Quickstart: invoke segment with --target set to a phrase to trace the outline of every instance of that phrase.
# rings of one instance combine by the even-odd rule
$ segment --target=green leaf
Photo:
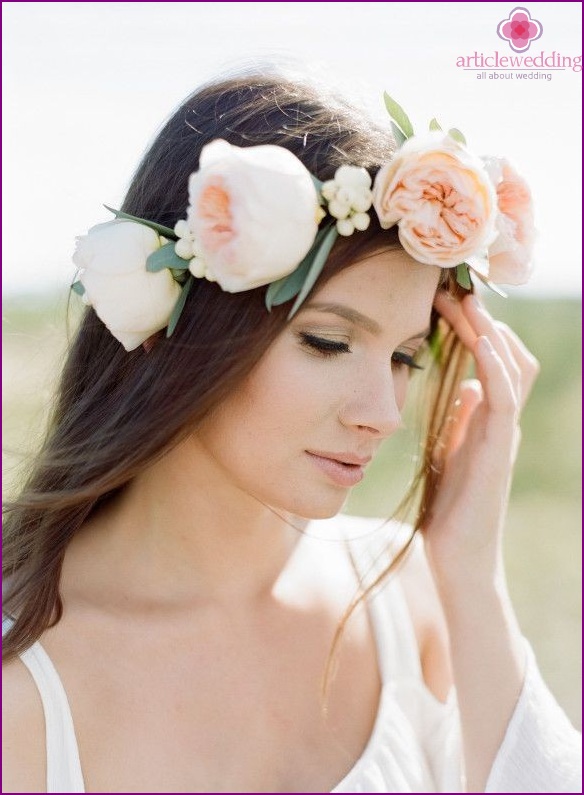
[[[336,221],[331,222],[329,219],[328,224],[319,230],[310,249],[304,258],[293,272],[270,284],[266,292],[265,300],[267,311],[271,311],[272,306],[280,305],[292,299],[300,291],[311,266],[315,256],[330,228],[336,226]]]
[[[472,284],[469,269],[466,263],[462,263],[456,267],[456,279],[458,284],[462,287],[467,290],[472,290]]]
[[[189,273],[190,277],[184,285],[172,311],[167,328],[166,335],[167,338],[171,336],[177,324],[185,304],[188,295],[194,282],[194,277]]]
[[[508,297],[506,293],[500,288],[481,274],[476,272],[476,275],[481,282],[491,290],[495,293],[501,297],[506,298]]]
[[[321,190],[324,183],[312,174],[310,174],[317,194],[319,204],[322,205],[324,204],[324,200],[321,194]]]
[[[442,129],[436,118],[434,118],[430,121],[429,126],[429,130],[432,131],[441,131]]]
[[[76,281],[74,282],[73,282],[70,289],[75,293],[80,296],[83,296],[85,293],[85,289],[81,281]]]
[[[189,266],[189,261],[178,256],[175,251],[173,242],[164,245],[148,256],[146,263],[146,270],[150,272],[157,272],[167,268],[179,270],[188,270]]]
[[[172,268],[170,269],[174,279],[181,284],[184,284],[190,274],[189,270]]]
[[[467,258],[465,264],[469,267],[472,272],[485,278],[488,278],[489,270],[488,252],[486,251],[477,255],[473,255]]]
[[[173,229],[151,221],[133,216],[122,211],[116,210],[105,205],[104,206],[106,209],[114,214],[116,218],[133,221],[149,227],[161,235],[175,241],[179,239],[178,238]]]
[[[391,120],[391,128],[399,148],[407,139],[407,138],[401,129]]]
[[[455,140],[460,143],[464,145],[467,143],[465,137],[461,131],[456,128],[452,128],[448,131],[448,135]]]
[[[327,231],[320,246],[316,252],[312,263],[303,285],[288,316],[288,321],[293,317],[314,285],[323,268],[327,258],[334,243],[338,236],[337,228],[335,222]]]
[[[297,268],[290,274],[270,284],[266,292],[265,300],[268,311],[271,311],[272,306],[280,305],[292,299],[300,290],[310,268],[311,261],[307,256]]]
[[[405,112],[398,103],[394,100],[384,91],[384,99],[386,108],[390,116],[396,123],[407,139],[408,138],[414,135],[413,127],[409,118]]]

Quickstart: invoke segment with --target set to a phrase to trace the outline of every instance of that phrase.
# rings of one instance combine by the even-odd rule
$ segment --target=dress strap
[[[31,674],[39,691],[44,711],[46,732],[47,778],[47,793],[79,793],[85,790],[77,742],[69,703],[61,680],[51,660],[38,641],[19,656]]]

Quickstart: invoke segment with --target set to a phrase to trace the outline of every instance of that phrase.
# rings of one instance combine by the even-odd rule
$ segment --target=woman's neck
[[[188,439],[134,479],[119,495],[94,516],[70,546],[64,573],[72,569],[78,573],[73,579],[87,587],[93,580],[105,599],[147,605],[178,605],[210,600],[231,605],[249,602],[270,594],[287,566],[302,534],[306,521],[263,504],[237,487],[194,439]]]

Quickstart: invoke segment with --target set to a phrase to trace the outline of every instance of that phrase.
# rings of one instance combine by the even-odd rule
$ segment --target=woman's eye
[[[348,343],[326,339],[306,333],[301,333],[300,336],[302,344],[327,356],[331,356],[350,352],[350,348]]]
[[[392,356],[392,364],[399,366],[405,366],[409,368],[414,369],[420,370],[424,369],[422,366],[416,363],[413,356],[396,350]]]

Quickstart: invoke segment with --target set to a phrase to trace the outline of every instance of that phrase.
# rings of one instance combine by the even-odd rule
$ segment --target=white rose
[[[85,289],[86,298],[102,321],[128,351],[135,349],[153,334],[166,326],[181,289],[167,268],[155,273],[146,271],[146,261],[149,255],[160,248],[161,242],[157,233],[146,225],[124,220],[114,220],[93,226],[86,235],[77,239],[77,246],[72,260],[80,270],[79,278]]]
[[[268,145],[239,148],[219,139],[205,146],[201,154],[199,171],[190,176],[187,221],[194,237],[199,245],[209,273],[227,292],[240,292],[273,282],[295,270],[312,246],[318,229],[316,218],[318,195],[310,174],[298,158],[284,147]]]

